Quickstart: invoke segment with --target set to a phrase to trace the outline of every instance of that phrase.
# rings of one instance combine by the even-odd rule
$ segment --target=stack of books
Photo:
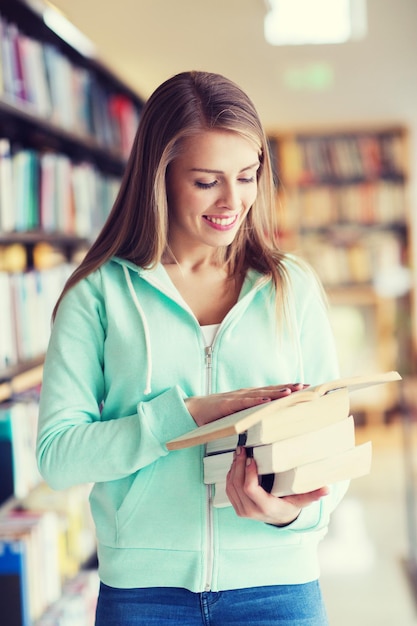
[[[372,450],[371,440],[356,446],[354,417],[350,414],[349,392],[376,384],[402,380],[398,372],[386,372],[373,375],[344,378],[301,390],[279,399],[238,412],[197,428],[167,443],[168,450],[176,450],[195,445],[206,444],[206,450],[204,460],[204,483],[215,485],[214,506],[221,507],[230,505],[226,492],[226,476],[232,463],[234,451],[238,445],[245,447],[248,455],[253,456],[256,462],[261,486],[277,497],[308,492],[336,482],[353,479],[368,474],[371,468]]]

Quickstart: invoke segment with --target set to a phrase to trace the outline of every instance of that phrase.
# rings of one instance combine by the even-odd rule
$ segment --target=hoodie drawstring
[[[123,269],[128,288],[133,301],[141,319],[143,327],[145,339],[147,366],[146,383],[144,393],[146,395],[151,394],[152,363],[152,354],[151,349],[149,329],[146,317],[135,292],[129,271],[127,267],[123,265]]]

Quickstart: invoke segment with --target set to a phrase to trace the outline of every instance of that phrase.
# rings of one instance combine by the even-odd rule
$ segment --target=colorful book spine
[[[0,613],[2,624],[9,626],[32,626],[29,610],[28,588],[27,577],[27,543],[24,538],[14,537],[11,532],[11,536],[7,538],[0,537]]]

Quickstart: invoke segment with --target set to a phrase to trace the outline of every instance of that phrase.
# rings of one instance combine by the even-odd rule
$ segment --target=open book
[[[279,408],[279,413],[275,410],[250,427],[242,433],[220,438],[207,442],[206,447],[206,454],[210,455],[223,451],[236,449],[236,445],[243,445],[247,447],[258,446],[284,440],[293,439],[313,430],[318,430],[334,424],[348,416],[350,410],[348,389],[344,387],[318,397],[312,402],[300,402]]]
[[[261,423],[265,424],[269,417],[271,422],[277,421],[276,429],[285,428],[278,424],[282,411],[290,407],[295,407],[301,403],[305,404],[301,413],[320,399],[327,396],[329,400],[332,393],[342,389],[347,389],[346,393],[373,385],[401,380],[401,376],[394,371],[375,374],[343,378],[327,382],[295,392],[276,400],[234,413],[188,432],[166,443],[168,450],[176,450],[197,445],[206,444],[211,441],[227,437],[235,437]],[[312,416],[309,410],[308,430],[313,430]],[[293,436],[286,430],[282,438]],[[316,411],[317,420],[322,411]],[[287,424],[290,424],[293,418],[287,419]],[[317,428],[326,425],[321,423]],[[276,435],[270,441],[276,440]]]

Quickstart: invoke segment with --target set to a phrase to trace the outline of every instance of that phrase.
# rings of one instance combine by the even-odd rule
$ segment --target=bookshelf
[[[371,371],[397,370],[404,375],[412,372],[417,334],[410,321],[412,317],[411,228],[408,200],[408,131],[402,125],[390,125],[275,132],[270,132],[270,144],[276,171],[279,222],[277,234],[284,249],[299,253],[311,263],[322,280],[329,298],[330,312],[340,356],[342,375],[362,374]],[[398,404],[397,391],[389,385],[382,395],[380,390],[357,395],[355,410],[362,413],[366,421],[382,421]]]
[[[137,125],[143,100],[103,65],[89,48],[87,52],[72,45],[46,24],[53,7],[38,0],[0,0],[0,299],[9,304],[10,318],[1,320],[4,335],[0,335],[0,399],[20,385],[25,369],[31,370],[34,362],[37,379],[41,374],[39,363],[45,350],[51,307],[73,266],[104,221],[115,197]],[[43,326],[40,338],[34,324]],[[7,317],[4,306],[2,316]]]
[[[94,552],[94,535],[87,505],[89,486],[55,493],[42,483],[34,464],[35,426],[44,355],[49,337],[52,309],[65,281],[102,225],[116,196],[144,101],[100,61],[86,38],[68,39],[52,23],[51,14],[56,9],[42,0],[0,0],[0,303],[0,433],[2,490],[0,502],[0,615],[13,626],[40,626],[44,623],[65,624],[69,605],[72,618],[77,607],[77,626],[88,626],[93,623],[94,602],[97,594],[97,577],[81,570]],[[80,597],[86,597],[88,606],[81,606]]]

